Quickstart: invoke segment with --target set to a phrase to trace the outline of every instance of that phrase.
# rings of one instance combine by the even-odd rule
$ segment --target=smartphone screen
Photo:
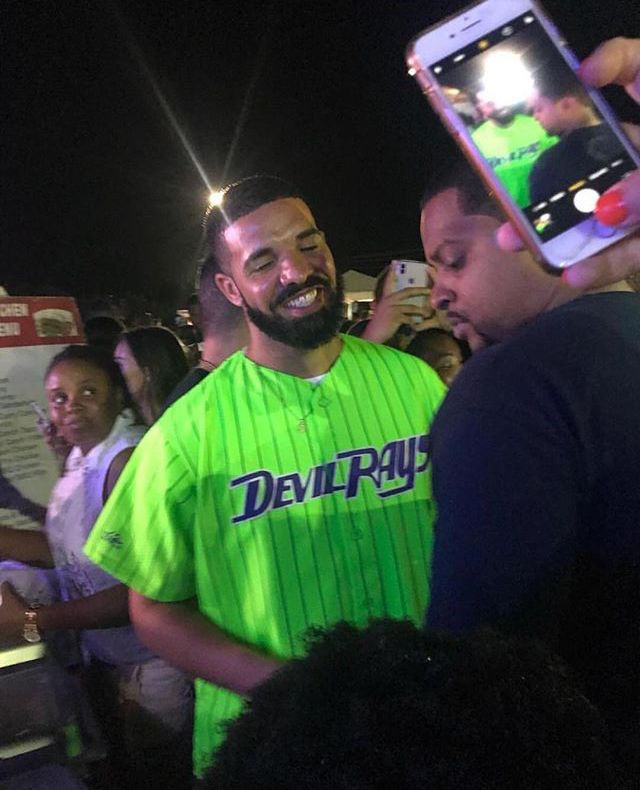
[[[592,216],[598,196],[637,166],[618,136],[586,91],[537,18],[535,10],[528,10],[434,62],[428,63],[422,54],[423,61],[438,81],[442,92],[470,134],[471,140],[523,214],[543,245]]]

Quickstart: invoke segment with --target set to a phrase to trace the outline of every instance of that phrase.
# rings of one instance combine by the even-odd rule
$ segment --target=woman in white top
[[[82,549],[97,516],[144,431],[130,405],[127,388],[117,365],[105,351],[87,346],[70,346],[52,359],[44,379],[51,421],[58,433],[72,446],[62,474],[54,487],[47,510],[44,533],[0,528],[0,557],[43,567],[56,567],[63,600],[34,610],[7,584],[2,585],[3,602],[0,611],[0,640],[23,638],[35,641],[53,631],[65,629],[79,630],[84,657],[100,675],[100,687],[113,689],[113,709],[119,703],[117,732],[123,737],[125,749],[134,760],[125,770],[130,780],[136,775],[135,765],[147,749],[160,747],[166,755],[166,745],[179,742],[178,736],[190,731],[191,701],[190,682],[179,672],[151,653],[137,638],[128,620],[128,589],[89,560]]]

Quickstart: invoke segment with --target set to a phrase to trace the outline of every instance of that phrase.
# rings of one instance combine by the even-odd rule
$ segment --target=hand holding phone
[[[631,227],[612,227],[600,222],[594,211],[600,195],[640,165],[640,158],[599,93],[579,83],[575,58],[535,0],[483,0],[419,35],[408,48],[407,63],[436,112],[504,210],[535,257],[556,267],[565,268],[612,245],[632,232]]]
[[[581,64],[580,73],[590,84],[599,87],[609,83],[623,85],[631,97],[640,103],[640,72],[640,39],[625,39],[617,38],[603,43]],[[562,275],[565,282],[575,288],[586,289],[601,287],[618,282],[640,271],[640,236],[636,234],[604,252],[567,269]],[[640,171],[636,171],[607,191],[604,196],[615,195],[615,202],[621,210],[620,221],[630,225],[640,222]],[[515,226],[506,223],[498,230],[498,243],[504,249],[510,251],[522,250],[524,244]],[[636,147],[640,150],[640,127],[626,125],[625,130]],[[600,212],[597,204],[596,215]]]
[[[386,343],[404,326],[408,327],[410,336],[424,328],[425,322],[431,320],[435,312],[430,306],[428,300],[429,294],[427,265],[421,262],[404,260],[391,261],[384,285],[381,299],[376,303],[373,314],[362,336],[371,342]]]

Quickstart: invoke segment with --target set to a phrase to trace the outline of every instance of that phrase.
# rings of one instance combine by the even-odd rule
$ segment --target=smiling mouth
[[[315,302],[319,294],[319,287],[313,287],[298,294],[294,297],[284,302],[283,305],[286,308],[299,309],[307,307]]]

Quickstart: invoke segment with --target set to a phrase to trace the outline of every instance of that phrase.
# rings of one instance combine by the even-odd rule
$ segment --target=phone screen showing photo
[[[556,237],[592,214],[600,194],[637,166],[532,12],[519,16],[446,58],[430,65],[445,95],[468,129],[474,144],[495,173],[516,204],[520,207],[543,242]]]

